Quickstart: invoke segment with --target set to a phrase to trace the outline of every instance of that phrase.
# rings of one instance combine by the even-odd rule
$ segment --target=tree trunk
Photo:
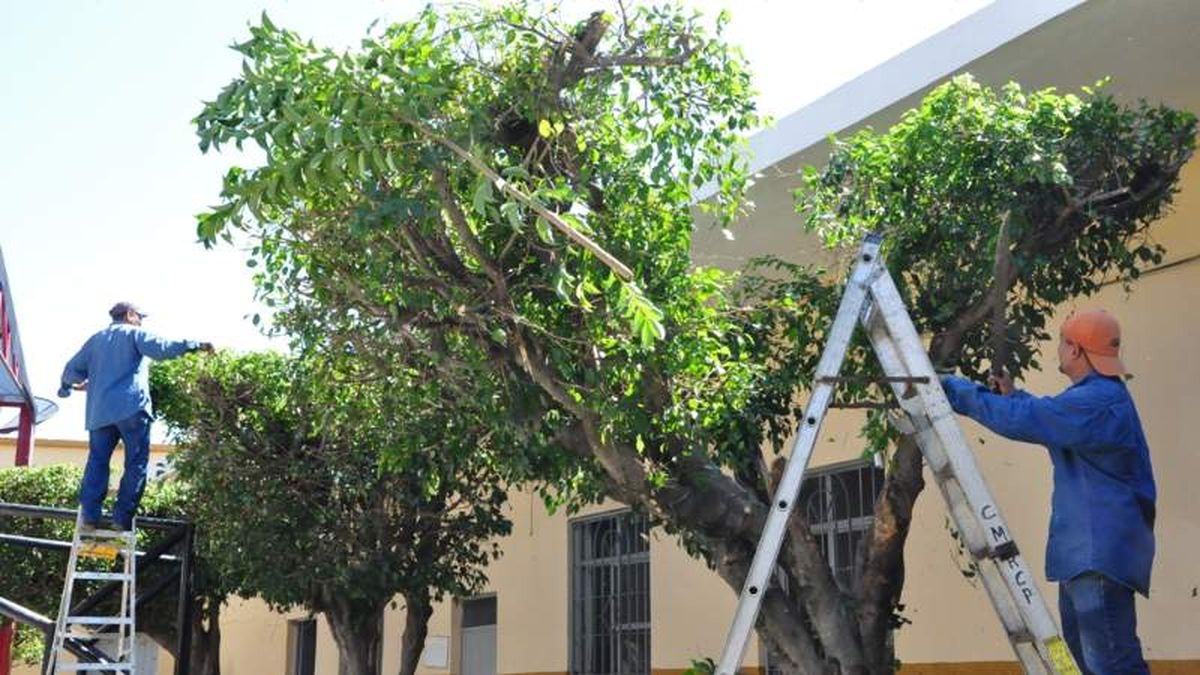
[[[382,662],[383,609],[387,603],[356,603],[341,595],[322,589],[320,593],[321,600],[316,608],[327,618],[337,647],[339,658],[338,675],[380,675]]]
[[[428,621],[434,611],[427,591],[405,595],[406,611],[406,619],[404,631],[402,637],[400,675],[413,675],[418,665],[428,631]]]
[[[917,444],[911,436],[904,436],[899,441],[893,463],[875,506],[873,524],[862,544],[861,555],[864,562],[858,584],[858,621],[867,665],[871,673],[891,673],[894,668],[895,658],[891,632],[896,626],[894,616],[905,580],[904,547],[910,528],[914,504],[925,485],[923,475],[923,457]]]
[[[204,608],[197,612],[193,620],[190,655],[190,671],[192,675],[220,675],[220,604],[209,602]]]
[[[190,672],[194,675],[220,675],[220,604],[214,601],[196,597],[197,610],[190,628],[192,633],[189,660]],[[173,626],[150,622],[141,630],[163,649],[170,653],[173,659],[179,660],[177,633]]]

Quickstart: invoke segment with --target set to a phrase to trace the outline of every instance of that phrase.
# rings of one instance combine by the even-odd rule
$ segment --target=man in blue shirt
[[[213,351],[210,343],[164,340],[142,329],[141,324],[145,314],[129,302],[119,302],[110,310],[111,324],[88,339],[83,346],[68,362],[64,370],[58,395],[65,399],[73,389],[87,390],[86,427],[89,432],[89,454],[80,491],[82,517],[85,527],[95,527],[100,520],[101,506],[108,489],[110,459],[118,440],[123,441],[125,454],[124,469],[113,514],[113,522],[120,529],[129,530],[145,486],[149,453],[152,413],[149,389],[149,359],[158,360],[172,359],[193,351]]]
[[[1149,673],[1136,632],[1134,591],[1147,597],[1155,545],[1153,533],[1156,493],[1148,448],[1135,405],[1122,379],[1127,372],[1119,357],[1120,333],[1118,322],[1100,310],[1074,314],[1062,325],[1058,350],[1059,368],[1073,383],[1057,396],[1036,397],[1015,389],[1007,376],[993,376],[991,383],[998,393],[959,377],[947,376],[941,381],[953,408],[1007,438],[1046,446],[1053,466],[1053,497],[1046,560],[1046,577],[1060,583],[1059,603],[1065,639],[1084,673]]]

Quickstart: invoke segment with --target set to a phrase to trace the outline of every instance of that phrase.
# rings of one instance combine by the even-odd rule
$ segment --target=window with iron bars
[[[571,645],[570,672],[574,675],[650,675],[650,620],[649,529],[645,517],[629,511],[575,521],[571,525]]]
[[[868,461],[818,468],[809,472],[801,487],[798,505],[806,516],[811,532],[817,540],[839,586],[845,591],[850,590],[857,574],[856,561],[859,547],[873,521],[874,504],[882,488],[884,477],[884,471]],[[768,656],[767,675],[783,675],[780,669],[771,665],[772,659]]]

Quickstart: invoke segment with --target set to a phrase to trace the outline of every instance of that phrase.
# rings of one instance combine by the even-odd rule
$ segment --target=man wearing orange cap
[[[991,383],[998,393],[959,377],[947,376],[941,381],[954,410],[1013,440],[1045,445],[1052,463],[1054,488],[1046,560],[1046,577],[1059,583],[1059,605],[1065,639],[1084,673],[1149,673],[1136,632],[1134,591],[1147,597],[1155,545],[1153,533],[1156,493],[1147,443],[1132,399],[1122,379],[1128,374],[1119,356],[1120,330],[1117,321],[1105,312],[1096,310],[1074,314],[1062,325],[1058,349],[1059,369],[1073,383],[1057,396],[1037,397],[1015,389],[1007,376],[993,376]]]

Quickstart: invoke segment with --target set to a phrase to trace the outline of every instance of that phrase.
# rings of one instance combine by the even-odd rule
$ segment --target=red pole
[[[5,620],[0,623],[0,675],[10,675],[11,669],[12,644],[15,636],[15,626],[11,621]]]
[[[6,299],[3,289],[0,289],[0,359],[7,363],[15,364],[15,359],[11,359],[11,328],[9,325],[6,307]]]
[[[14,463],[15,466],[26,466],[30,463],[33,444],[33,411],[31,405],[21,405],[17,441]],[[4,672],[0,671],[0,675]]]

